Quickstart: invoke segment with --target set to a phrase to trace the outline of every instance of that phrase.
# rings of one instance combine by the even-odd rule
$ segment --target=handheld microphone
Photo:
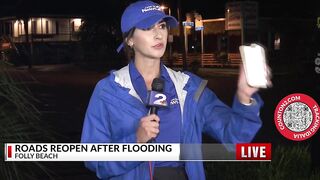
[[[152,90],[148,92],[147,103],[147,107],[150,107],[150,114],[156,114],[157,116],[158,109],[161,107],[166,107],[167,105],[166,96],[167,95],[163,94],[164,87],[164,83],[163,79],[159,78],[155,78],[152,83]],[[149,143],[153,143],[155,140],[156,139],[151,139],[147,142]]]

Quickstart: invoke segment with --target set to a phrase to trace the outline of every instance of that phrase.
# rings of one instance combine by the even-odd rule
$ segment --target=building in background
[[[10,40],[11,47],[15,47],[14,52],[16,53],[10,53],[7,49],[6,54],[12,58],[6,58],[11,60],[14,65],[27,65],[31,67],[34,64],[52,64],[73,62],[75,57],[77,57],[75,53],[77,48],[77,43],[80,39],[78,35],[83,18],[79,16],[61,15],[41,15],[35,16],[36,15],[28,17],[0,17],[0,35],[5,39]]]
[[[168,58],[173,60],[172,66],[182,66],[182,54],[184,50],[187,52],[187,60],[190,65],[194,61],[199,61],[202,67],[237,67],[241,63],[240,54],[238,49],[241,44],[248,44],[253,42],[257,42],[263,45],[267,48],[268,55],[270,62],[295,63],[305,62],[309,63],[317,54],[314,50],[320,46],[318,41],[316,40],[319,35],[320,20],[316,18],[297,18],[289,16],[285,17],[259,17],[259,10],[260,8],[258,2],[250,1],[232,1],[225,4],[225,17],[210,19],[201,16],[201,12],[190,12],[183,18],[184,24],[183,32],[179,33],[179,28],[170,29],[170,35],[167,54],[164,57],[165,63],[169,64]],[[53,63],[65,63],[72,62],[80,56],[83,49],[76,47],[81,38],[77,34],[85,16],[63,15],[63,13],[56,13],[52,15],[43,15],[39,12],[30,12],[32,8],[27,8],[19,14],[18,10],[12,10],[10,15],[1,15],[0,20],[0,36],[5,36],[6,42],[9,40],[16,45],[21,54],[25,54],[24,59],[32,58],[32,64]],[[104,41],[109,40],[116,45],[118,41],[114,40],[114,36],[120,36],[112,31]],[[103,55],[101,59],[105,59],[111,56],[103,57],[110,52],[102,49]],[[181,37],[185,39],[185,44],[181,45]],[[113,46],[106,46],[108,50],[114,49]],[[94,54],[101,51],[94,49]],[[168,13],[171,13],[171,9],[167,7]],[[117,29],[117,24],[115,24],[113,29]],[[102,21],[108,17],[101,17]],[[17,11],[18,15],[14,15]]]
[[[14,43],[23,43],[29,40],[35,42],[59,42],[78,41],[79,39],[76,34],[79,30],[82,23],[82,19],[78,17],[57,16],[57,15],[53,16],[47,15],[46,16],[32,17],[27,18],[27,22],[23,19],[15,17],[6,17],[0,18],[0,34],[5,35],[11,38]]]
[[[213,66],[220,67],[236,67],[241,63],[241,59],[238,47],[243,44],[258,43],[262,44],[266,49],[269,62],[272,64],[296,66],[296,69],[303,66],[307,67],[299,69],[308,69],[307,66],[312,65],[314,59],[317,54],[317,48],[320,47],[320,42],[317,40],[319,36],[320,19],[317,26],[317,17],[308,17],[300,18],[288,16],[289,17],[259,17],[259,7],[257,2],[249,1],[237,1],[227,3],[225,7],[225,17],[213,19],[202,19],[202,23],[203,27],[200,31],[196,31],[194,26],[185,26],[185,30],[184,34],[186,42],[186,46],[188,54],[187,58],[188,64],[195,60],[200,61],[202,67],[209,67]],[[179,33],[178,29],[174,29],[172,33],[174,35],[173,40],[173,55],[177,61],[173,63],[180,66],[182,62],[181,57],[183,49],[179,42]],[[192,21],[197,19],[195,18],[186,17],[187,21]]]

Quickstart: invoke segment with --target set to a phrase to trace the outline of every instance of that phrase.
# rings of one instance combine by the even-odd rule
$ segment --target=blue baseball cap
[[[121,29],[122,33],[126,33],[130,31],[132,28],[144,29],[148,29],[161,20],[165,21],[169,27],[176,27],[178,24],[177,19],[172,16],[167,15],[161,10],[161,6],[158,4],[154,2],[148,0],[144,0],[142,1],[138,1],[128,6],[123,13],[121,19]],[[118,53],[123,47],[123,43],[121,43],[121,44],[117,49]]]

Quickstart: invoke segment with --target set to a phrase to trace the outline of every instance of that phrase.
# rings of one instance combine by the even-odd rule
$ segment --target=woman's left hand
[[[239,77],[238,81],[237,90],[237,96],[240,102],[246,104],[250,104],[251,102],[251,97],[254,93],[258,91],[259,89],[248,85],[247,80],[245,74],[243,65],[240,65]],[[272,84],[270,79],[271,73],[270,74],[270,69],[268,66],[267,72],[268,78],[267,76],[268,82],[268,86],[271,86]]]

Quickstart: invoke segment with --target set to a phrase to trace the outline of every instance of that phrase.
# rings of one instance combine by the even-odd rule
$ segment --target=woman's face
[[[135,30],[133,35],[128,41],[129,46],[131,42],[132,45],[135,52],[135,58],[143,58],[160,59],[163,55],[166,49],[167,40],[168,32],[166,22],[162,21],[160,21],[153,26],[148,29],[143,30],[139,29]]]

